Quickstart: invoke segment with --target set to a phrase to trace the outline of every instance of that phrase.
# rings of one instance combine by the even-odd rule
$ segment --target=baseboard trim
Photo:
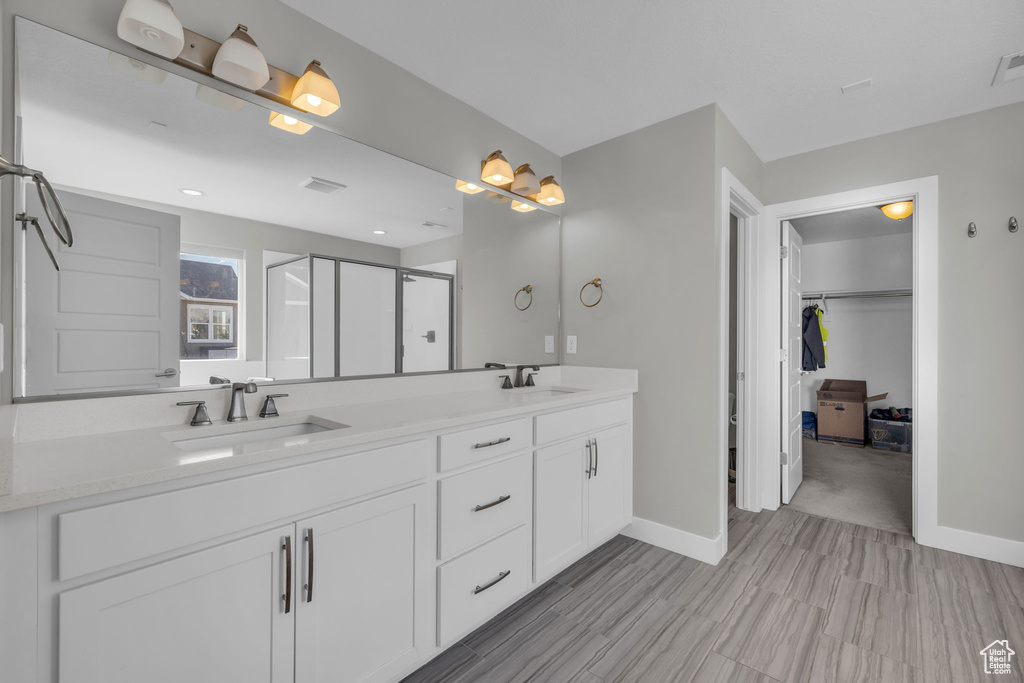
[[[944,526],[937,526],[927,530],[919,530],[919,537],[916,541],[920,544],[962,554],[1024,568],[1024,542],[1001,538]]]
[[[726,539],[723,533],[712,539],[700,536],[645,519],[634,517],[631,524],[622,531],[624,535],[716,566],[726,553]]]

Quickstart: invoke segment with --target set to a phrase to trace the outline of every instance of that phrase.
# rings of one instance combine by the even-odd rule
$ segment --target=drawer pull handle
[[[284,550],[286,562],[285,592],[282,596],[285,606],[284,613],[290,613],[291,609],[292,577],[292,561],[291,536],[286,536],[282,549]]]
[[[508,570],[499,573],[498,577],[483,585],[477,585],[473,592],[474,594],[478,594],[492,587],[509,576],[512,571]]]
[[[503,437],[491,442],[483,443],[478,443],[473,446],[473,449],[478,449],[485,448],[497,445],[511,441],[511,437]]]
[[[473,511],[477,512],[491,508],[509,500],[512,497],[509,495],[499,496],[499,499],[487,504],[483,505],[478,505],[474,507]]]
[[[308,574],[306,587],[306,597],[307,603],[312,602],[313,592],[314,568],[314,541],[312,527],[307,532],[305,539],[308,543],[307,548],[307,568]]]

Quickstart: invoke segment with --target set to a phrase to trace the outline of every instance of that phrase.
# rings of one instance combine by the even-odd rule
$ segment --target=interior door
[[[452,369],[452,341],[451,337],[452,305],[452,280],[450,276],[402,270],[403,346],[402,372],[440,371]]]
[[[22,317],[25,337],[23,365],[25,369],[24,395],[31,396],[78,392],[178,387],[180,328],[180,220],[177,216],[59,190],[58,194],[76,237],[71,249],[55,240],[33,188],[27,188],[26,212],[39,218],[62,270],[56,272],[32,227],[25,233],[24,280],[26,305]]]
[[[784,255],[781,268],[783,300],[782,304],[783,334],[782,347],[785,351],[781,364],[782,388],[781,405],[782,437],[781,503],[788,504],[802,481],[802,411],[800,397],[802,370],[802,238],[788,221],[782,223],[782,246]]]

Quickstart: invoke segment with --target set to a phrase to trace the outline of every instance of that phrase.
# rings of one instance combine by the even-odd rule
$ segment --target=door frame
[[[921,178],[765,206],[765,227],[776,239],[762,240],[757,260],[763,268],[755,308],[768,313],[760,317],[757,339],[781,340],[781,282],[777,274],[780,260],[777,248],[782,221],[806,216],[837,212],[909,199],[915,202],[913,233],[913,384],[912,399],[915,416],[913,462],[913,533],[919,544],[934,545],[938,540],[938,467],[937,463],[938,425],[938,177],[930,176]],[[761,507],[774,510],[780,506],[780,443],[781,378],[778,369],[778,341],[765,345],[756,356],[759,412],[757,428]]]

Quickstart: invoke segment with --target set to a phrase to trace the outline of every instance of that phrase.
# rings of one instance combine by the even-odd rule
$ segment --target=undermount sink
[[[191,452],[205,451],[210,449],[227,447],[276,439],[308,435],[336,429],[346,428],[348,425],[327,426],[323,424],[308,421],[300,423],[260,428],[238,432],[177,440],[173,441],[174,445],[182,451]]]
[[[576,390],[564,389],[543,389],[535,391],[528,392],[524,395],[531,398],[535,397],[550,397],[566,395],[576,393]]]

